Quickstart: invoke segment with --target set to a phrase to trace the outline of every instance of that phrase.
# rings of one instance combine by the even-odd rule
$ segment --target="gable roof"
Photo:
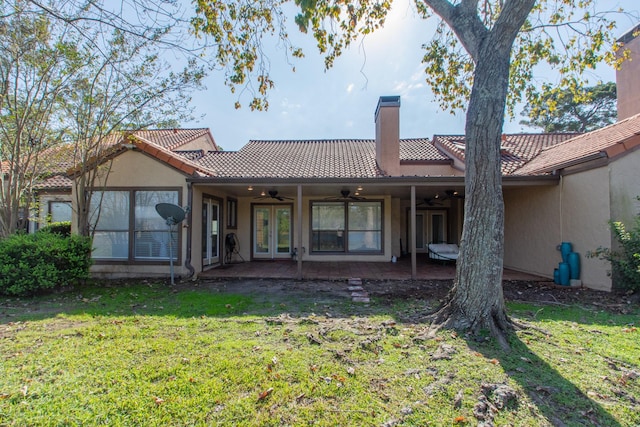
[[[137,149],[150,155],[189,175],[208,176],[208,171],[192,161],[204,154],[204,150],[184,150],[178,153],[171,151],[186,145],[195,140],[204,136],[208,136],[213,148],[219,149],[212,137],[208,128],[199,128],[195,129],[155,129],[134,131],[130,133],[120,132],[108,136],[101,142],[100,153],[88,161],[98,163],[127,150],[129,145],[134,145]],[[48,173],[33,187],[38,190],[47,189],[70,189],[72,184],[71,176],[78,171],[73,145],[57,145],[47,150],[46,157],[50,165],[47,165]]]
[[[587,162],[596,158],[612,158],[634,149],[640,145],[640,113],[621,121],[597,130],[578,136],[556,145],[542,150],[539,155],[515,172],[516,175],[537,175],[546,174],[573,165]]]
[[[525,133],[519,134],[503,134],[501,145],[501,169],[503,175],[511,175],[518,169],[535,157],[544,149],[548,147],[554,146],[574,137],[579,134],[573,133],[539,133],[535,134]],[[465,158],[465,135],[436,135],[434,138],[434,145],[448,153],[464,164]]]

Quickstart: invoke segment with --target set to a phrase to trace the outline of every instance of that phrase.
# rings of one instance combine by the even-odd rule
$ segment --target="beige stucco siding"
[[[621,221],[629,226],[634,224],[635,219],[640,213],[640,202],[637,197],[640,196],[640,149],[636,150],[615,160],[610,166],[611,170],[611,216],[613,221]]]
[[[524,189],[508,189],[504,191],[505,213],[505,242],[504,267],[552,278],[554,269],[560,260],[560,253],[555,249],[561,238],[559,221],[551,219],[559,216],[559,199],[557,187],[532,187]]]
[[[586,257],[586,253],[600,246],[610,247],[610,233],[608,228],[609,208],[609,175],[607,166],[596,169],[570,175],[564,176],[558,186],[537,188],[511,189],[505,191],[505,248],[504,263],[505,267],[553,278],[553,272],[561,260],[561,255],[557,248],[561,242],[571,242],[574,251],[580,254],[581,271],[580,278],[585,286],[596,289],[611,290],[611,281],[607,274],[608,266],[602,261]]]
[[[562,216],[561,241],[567,241],[572,243],[574,252],[580,253],[581,269],[581,279],[584,285],[590,288],[604,290],[611,290],[611,280],[607,273],[609,266],[601,260],[586,257],[586,253],[594,250],[600,246],[610,247],[611,241],[611,235],[608,224],[610,217],[609,168],[602,167],[584,172],[570,175],[564,177],[559,188],[562,196]]]

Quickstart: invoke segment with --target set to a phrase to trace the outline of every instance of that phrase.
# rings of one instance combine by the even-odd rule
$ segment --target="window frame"
[[[313,200],[309,201],[309,243],[310,253],[314,255],[334,255],[338,254],[351,255],[366,255],[377,256],[384,254],[385,246],[385,234],[384,230],[385,226],[384,203],[383,199],[364,199],[359,201],[353,200],[340,200],[336,201],[318,200]],[[344,213],[343,221],[344,229],[342,230],[342,250],[316,250],[314,246],[314,237],[316,230],[314,227],[314,205],[321,204],[333,204],[337,206],[341,205]],[[379,229],[363,230],[359,229],[351,230],[349,224],[349,208],[352,203],[356,205],[360,203],[378,203],[380,210],[380,220]],[[380,236],[380,250],[349,250],[349,237],[351,233],[367,231],[379,232]],[[337,229],[327,229],[324,231],[341,231]],[[319,233],[324,230],[318,229]]]
[[[91,194],[96,194],[102,192],[107,192],[111,191],[128,193],[129,206],[128,207],[128,227],[126,231],[128,234],[128,247],[127,258],[92,258],[95,265],[107,265],[111,264],[126,265],[169,265],[170,261],[168,257],[165,259],[143,258],[136,258],[135,253],[135,240],[136,226],[135,222],[136,192],[153,191],[173,191],[177,192],[178,205],[181,203],[183,196],[183,187],[177,187],[104,187],[106,188],[94,189]],[[182,223],[176,225],[177,241],[177,248],[174,248],[176,257],[172,262],[176,265],[182,265]],[[91,228],[91,233],[96,232],[95,227],[92,223]],[[106,229],[101,231],[111,231]]]

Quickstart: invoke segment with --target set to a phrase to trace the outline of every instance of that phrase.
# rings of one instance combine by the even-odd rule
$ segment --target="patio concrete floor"
[[[329,262],[303,261],[303,280],[347,280],[351,278],[358,278],[372,280],[411,280],[411,262],[409,257],[400,258],[397,263],[387,262]],[[275,260],[273,261],[262,261],[236,262],[211,268],[199,274],[199,278],[205,279],[222,278],[242,278],[297,279],[297,262],[290,260]],[[425,255],[418,256],[417,273],[416,280],[453,280],[455,275],[455,264],[444,264],[429,261]],[[517,280],[543,282],[551,280],[550,279],[530,274],[505,269],[503,273],[503,280]]]

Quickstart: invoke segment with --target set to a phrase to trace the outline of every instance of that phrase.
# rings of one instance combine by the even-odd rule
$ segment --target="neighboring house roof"
[[[546,174],[565,167],[589,161],[599,157],[612,158],[640,146],[640,113],[606,127],[578,136],[556,145],[543,149],[540,154],[514,173],[518,175],[535,175]]]
[[[52,175],[40,181],[35,187],[35,189],[40,191],[55,190],[67,190],[71,188],[73,181],[69,178],[63,175]]]
[[[524,133],[520,134],[503,134],[501,145],[501,168],[503,175],[509,175],[538,155],[541,151],[547,147],[554,146],[575,137],[577,133],[547,133],[531,134]],[[433,145],[449,153],[463,163],[465,159],[465,135],[435,135]]]

